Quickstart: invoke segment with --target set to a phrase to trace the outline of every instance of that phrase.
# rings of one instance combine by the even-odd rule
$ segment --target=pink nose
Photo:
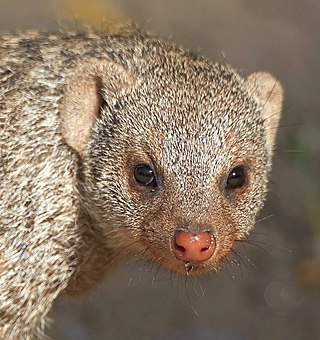
[[[216,247],[215,241],[213,236],[208,232],[203,232],[195,234],[187,232],[182,231],[178,231],[175,236],[173,242],[173,250],[176,258],[185,262],[204,262],[211,258],[213,254]]]

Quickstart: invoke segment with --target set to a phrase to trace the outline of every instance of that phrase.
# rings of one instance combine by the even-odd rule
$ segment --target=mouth
[[[176,270],[177,273],[182,275],[187,276],[198,277],[207,275],[211,273],[213,269],[212,269],[211,265],[210,268],[209,268],[203,264],[187,262],[186,263],[182,263],[182,264],[179,269],[180,270]]]
[[[148,259],[164,268],[170,272],[173,272],[179,275],[184,276],[188,276],[197,277],[209,275],[210,273],[219,269],[218,263],[213,259],[203,262],[199,262],[183,261],[176,258],[172,252],[168,253],[168,250],[159,249],[155,249],[151,246],[145,254]]]

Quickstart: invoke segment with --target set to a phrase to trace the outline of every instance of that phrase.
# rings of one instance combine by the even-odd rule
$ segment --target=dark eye
[[[228,176],[226,184],[226,188],[229,189],[235,189],[240,188],[246,183],[247,177],[246,170],[244,166],[242,165],[240,166],[238,166],[232,169]]]
[[[151,186],[155,187],[156,185],[156,181],[154,173],[150,166],[149,166],[145,164],[138,164],[140,165],[136,165],[134,169],[134,177],[137,182],[145,186]]]

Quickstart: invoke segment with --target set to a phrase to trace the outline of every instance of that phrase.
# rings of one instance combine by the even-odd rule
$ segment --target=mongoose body
[[[236,244],[248,234],[265,199],[276,130],[281,111],[282,91],[278,82],[268,73],[255,73],[244,80],[230,67],[211,62],[174,45],[132,29],[112,35],[95,32],[54,34],[32,32],[0,36],[0,336],[6,339],[28,339],[44,324],[46,315],[56,297],[62,293],[77,294],[88,289],[104,277],[115,264],[129,257],[142,255],[181,275],[204,275],[217,270]]]

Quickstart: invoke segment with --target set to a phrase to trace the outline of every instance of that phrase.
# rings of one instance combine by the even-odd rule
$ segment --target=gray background
[[[214,60],[234,65],[244,76],[256,70],[267,70],[278,77],[285,89],[285,101],[268,201],[247,244],[237,249],[238,254],[225,263],[222,272],[206,280],[188,280],[163,272],[156,273],[152,266],[143,262],[133,262],[121,268],[92,294],[80,300],[58,300],[50,316],[54,320],[49,334],[55,339],[228,339],[320,339],[320,140],[319,136],[320,118],[319,109],[320,75],[320,1],[276,1],[190,0],[152,1],[142,0],[98,1],[0,0],[0,30],[35,28],[56,30],[65,24],[65,19],[70,19],[73,27],[84,18],[101,27],[116,17],[131,18],[148,30],[175,41]]]

